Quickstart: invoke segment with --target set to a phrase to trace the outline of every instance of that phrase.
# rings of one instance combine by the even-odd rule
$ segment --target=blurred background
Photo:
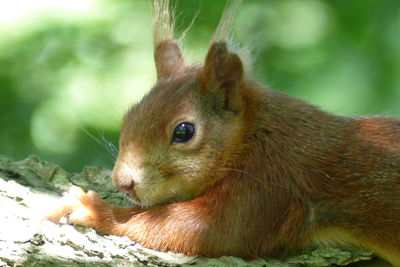
[[[111,169],[114,161],[109,150],[118,145],[118,131],[123,114],[149,90],[155,81],[155,70],[153,64],[151,30],[151,2],[147,0],[15,0],[0,2],[0,153],[18,160],[32,154],[61,165],[67,171],[78,172],[86,165],[96,165]],[[400,0],[334,0],[246,0],[236,18],[235,39],[243,46],[248,47],[252,51],[253,75],[272,88],[306,100],[336,114],[352,116],[378,114],[400,117]],[[201,62],[204,57],[212,34],[218,22],[226,1],[204,0],[172,1],[177,13],[178,36],[184,32],[195,18],[194,23],[183,42],[186,57],[195,62]]]

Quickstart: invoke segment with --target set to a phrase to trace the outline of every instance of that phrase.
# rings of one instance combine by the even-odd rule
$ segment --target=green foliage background
[[[118,145],[118,128],[123,115],[131,104],[139,100],[155,81],[155,72],[152,59],[151,20],[151,2],[146,0],[100,0],[62,1],[33,0],[17,6],[20,1],[3,1],[0,6],[0,153],[19,159],[34,154],[62,165],[67,171],[78,171],[85,165],[99,165],[112,169],[113,158],[105,148],[109,142]],[[251,49],[252,74],[269,86],[307,100],[337,114],[350,116],[378,114],[400,117],[400,0],[372,0],[246,0],[236,18],[236,39],[240,45]],[[178,36],[194,22],[183,41],[186,55],[191,61],[202,62],[213,31],[217,25],[226,1],[206,0],[182,0],[173,2],[177,13]]]

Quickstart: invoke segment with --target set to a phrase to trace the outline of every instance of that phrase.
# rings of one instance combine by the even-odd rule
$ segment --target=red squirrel
[[[173,38],[174,27],[167,0],[154,0],[154,55],[157,74],[157,84],[142,100],[128,111],[122,122],[119,154],[114,167],[112,179],[117,188],[126,194],[137,206],[127,208],[112,206],[104,202],[92,190],[87,193],[76,187],[72,188],[65,198],[64,204],[47,218],[55,222],[65,215],[69,223],[89,226],[105,233],[128,237],[144,246],[155,250],[180,252],[188,255],[199,254],[211,257],[227,255],[249,258],[272,255],[305,247],[313,243],[328,241],[352,244],[369,249],[392,264],[400,267],[400,121],[392,118],[380,117],[344,117],[331,114],[303,101],[267,88],[250,77],[239,54],[229,48],[228,43],[234,15],[240,4],[237,0],[227,8],[215,33],[203,65],[190,65],[185,62],[178,43]]]

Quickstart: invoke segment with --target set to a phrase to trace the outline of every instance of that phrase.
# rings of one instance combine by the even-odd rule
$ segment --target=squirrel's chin
[[[162,204],[166,204],[164,203],[159,203],[152,201],[146,200],[142,200],[138,197],[135,195],[133,195],[127,194],[127,198],[128,198],[130,202],[136,206],[145,207],[149,207]]]
[[[140,199],[135,195],[131,194],[126,194],[127,199],[135,205],[140,206],[146,206],[148,205],[144,205]]]

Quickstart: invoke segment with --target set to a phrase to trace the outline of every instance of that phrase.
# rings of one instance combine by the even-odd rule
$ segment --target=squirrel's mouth
[[[132,190],[128,193],[126,193],[126,195],[130,200],[136,204],[139,204],[140,206],[141,202],[141,201],[137,195],[136,196],[136,192],[134,189]]]

